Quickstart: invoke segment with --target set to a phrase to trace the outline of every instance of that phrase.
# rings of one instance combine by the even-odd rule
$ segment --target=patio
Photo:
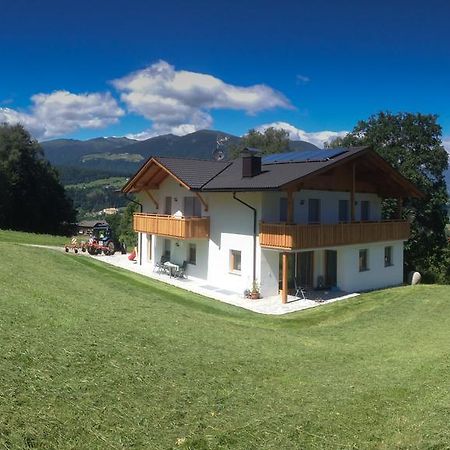
[[[117,254],[110,256],[101,255],[97,256],[87,255],[99,261],[137,273],[173,286],[181,288],[210,298],[216,300],[252,311],[257,313],[271,315],[280,315],[311,308],[358,296],[360,294],[354,293],[348,293],[340,291],[315,291],[307,292],[307,299],[302,299],[289,295],[288,300],[286,304],[282,304],[279,295],[253,300],[244,298],[242,293],[228,290],[207,284],[206,281],[190,279],[187,273],[188,278],[181,278],[169,277],[169,274],[155,272],[147,266],[141,266],[135,261],[128,260],[128,255]]]

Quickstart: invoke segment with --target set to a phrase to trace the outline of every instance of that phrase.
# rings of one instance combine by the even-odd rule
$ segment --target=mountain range
[[[123,137],[115,137],[97,138],[84,141],[69,139],[61,139],[46,141],[40,143],[45,153],[46,158],[54,165],[58,167],[63,166],[110,171],[118,173],[132,173],[137,170],[146,159],[151,156],[165,156],[204,159],[212,159],[214,151],[217,147],[217,141],[221,142],[220,148],[224,153],[224,157],[228,158],[228,151],[231,146],[238,144],[241,138],[224,132],[212,130],[201,130],[182,136],[178,136],[171,134],[162,135],[139,141]],[[290,141],[290,150],[309,150],[319,148],[312,144],[304,141]]]
[[[46,158],[66,174],[68,167],[77,171],[77,177],[81,172],[90,173],[89,179],[95,179],[95,173],[129,175],[133,173],[151,156],[165,156],[204,159],[212,159],[218,141],[222,143],[220,147],[224,152],[224,157],[228,158],[228,151],[231,146],[239,144],[241,138],[224,132],[213,130],[201,130],[182,136],[178,136],[171,134],[162,135],[140,141],[123,137],[100,137],[84,141],[71,139],[59,139],[41,142]],[[308,150],[319,149],[315,145],[304,141],[290,141],[289,146],[291,150]],[[445,175],[448,189],[450,190],[450,168]]]

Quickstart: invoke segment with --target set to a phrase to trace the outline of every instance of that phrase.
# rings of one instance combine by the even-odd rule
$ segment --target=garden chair
[[[154,272],[158,272],[159,273],[163,272],[167,272],[167,267],[163,264],[169,260],[166,255],[162,255],[160,261],[155,264],[154,268]]]
[[[182,278],[186,278],[186,273],[188,261],[183,261],[183,263],[175,273],[174,272],[174,277]]]
[[[305,295],[306,291],[297,283],[297,279],[295,277],[294,279],[295,293],[295,297],[304,299],[305,300],[306,300],[306,296]]]

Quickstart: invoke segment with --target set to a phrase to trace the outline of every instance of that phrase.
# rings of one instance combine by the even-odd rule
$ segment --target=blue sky
[[[59,137],[86,138],[111,135],[134,135],[141,138],[167,132],[183,133],[206,127],[241,135],[251,128],[276,123],[289,128],[293,137],[322,141],[353,127],[357,121],[381,110],[437,113],[447,140],[450,135],[450,4],[447,0],[410,1],[243,1],[220,2],[192,0],[188,1],[75,1],[1,0],[2,24],[0,31],[0,121],[21,121],[40,139]]]

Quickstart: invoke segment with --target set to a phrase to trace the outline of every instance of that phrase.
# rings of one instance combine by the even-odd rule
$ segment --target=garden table
[[[169,261],[168,261],[164,263],[164,266],[168,268],[169,272],[170,279],[171,278],[173,277],[173,273],[179,270],[179,265],[173,263]]]

